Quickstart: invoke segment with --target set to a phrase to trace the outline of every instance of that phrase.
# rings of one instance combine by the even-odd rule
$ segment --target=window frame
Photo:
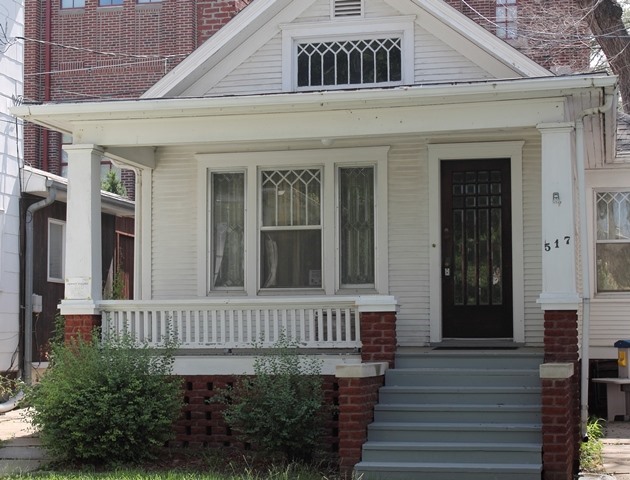
[[[233,153],[217,154],[198,154],[198,228],[198,296],[203,297],[216,295],[235,294],[253,297],[261,295],[328,295],[362,293],[388,293],[387,204],[387,155],[390,147],[360,147],[356,148]],[[321,221],[322,241],[322,287],[294,288],[261,288],[260,245],[261,224],[260,173],[262,169],[312,168],[322,167],[322,217]],[[374,166],[374,271],[374,285],[364,286],[341,286],[340,258],[338,172],[341,167]],[[245,171],[245,239],[244,243],[245,287],[237,291],[223,290],[211,288],[211,255],[212,245],[211,218],[208,201],[212,195],[208,180],[214,172],[231,172]]]
[[[65,10],[76,9],[80,9],[85,8],[85,0],[60,0],[60,9]],[[64,3],[66,2],[68,1],[73,4],[70,6],[65,6]],[[76,5],[79,4],[81,5]]]
[[[301,91],[334,90],[353,88],[370,88],[410,84],[414,83],[414,30],[415,16],[410,14],[405,16],[368,19],[355,17],[334,20],[329,22],[286,24],[280,26],[282,33],[282,90],[286,92]],[[320,42],[330,42],[354,40],[370,40],[384,37],[401,38],[401,82],[396,82],[361,84],[322,85],[307,87],[298,87],[297,70],[297,47],[299,43]]]
[[[98,0],[98,8],[122,7],[124,3],[124,0]],[[112,3],[117,1],[121,3]],[[104,4],[103,2],[110,2]]]
[[[603,244],[626,244],[630,245],[630,238],[627,241],[610,239],[598,239],[598,231],[597,220],[598,210],[597,203],[599,194],[607,193],[611,194],[618,193],[630,193],[630,185],[626,187],[614,186],[609,187],[605,186],[593,188],[592,195],[592,213],[591,217],[592,225],[592,231],[591,238],[593,243],[592,252],[593,257],[591,262],[592,270],[591,274],[592,290],[597,297],[609,297],[630,296],[630,290],[604,290],[600,291],[598,287],[598,245]]]
[[[495,28],[497,37],[503,40],[514,40],[518,38],[518,0],[497,0],[495,7]],[[504,16],[499,19],[499,12],[504,11]],[[510,12],[514,11],[514,18],[510,19]]]
[[[53,283],[65,283],[65,258],[66,254],[65,250],[66,238],[66,223],[65,221],[49,217],[47,225],[47,260],[46,258],[47,281]],[[61,265],[61,277],[57,277],[51,276],[51,249],[52,245],[51,240],[51,225],[57,225],[61,226],[61,243],[60,247]]]

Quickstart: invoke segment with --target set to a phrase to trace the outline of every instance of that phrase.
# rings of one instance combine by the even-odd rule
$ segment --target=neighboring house
[[[60,301],[64,298],[66,243],[66,203],[68,188],[68,179],[26,166],[21,169],[22,207],[26,221],[22,225],[21,234],[25,239],[28,222],[32,222],[32,271],[27,273],[28,263],[22,262],[25,280],[31,279],[31,284],[26,286],[26,291],[31,292],[39,298],[34,301],[32,336],[31,347],[33,367],[39,371],[47,366],[50,349],[49,343],[55,327],[55,318]],[[133,246],[134,202],[111,193],[101,192],[101,253],[102,273],[101,284],[105,285],[104,296],[111,298],[115,272],[119,274],[117,298],[133,298],[132,292],[123,288],[133,284]],[[26,213],[28,208],[39,204],[49,198],[51,203],[43,203],[31,213]]]
[[[0,6],[0,189],[0,373],[17,372],[20,357],[19,350],[20,285],[19,280],[19,159],[22,153],[21,127],[9,111],[9,107],[21,103],[23,91],[23,45],[14,39],[24,33],[24,2],[20,0],[6,0]]]
[[[339,417],[328,438],[344,470],[355,468],[369,478],[476,478],[573,479],[578,453],[580,399],[585,418],[587,369],[579,369],[581,311],[590,313],[591,333],[598,322],[615,322],[618,335],[628,336],[625,324],[614,319],[625,308],[627,281],[609,259],[625,252],[628,166],[615,156],[616,78],[603,75],[555,76],[440,0],[257,0],[145,93],[142,99],[20,106],[12,110],[17,116],[74,138],[64,149],[68,159],[67,256],[65,260],[65,297],[60,306],[72,334],[89,331],[102,320],[105,329],[129,326],[142,339],[156,344],[166,334],[177,333],[182,349],[175,370],[186,378],[186,412],[177,429],[181,445],[230,446],[234,440],[207,399],[218,386],[252,370],[248,348],[257,340],[270,347],[282,331],[324,360],[327,394],[339,402]],[[137,170],[135,301],[102,301],[100,164],[104,156]],[[614,353],[604,338],[602,356]]]
[[[81,101],[86,99],[137,98],[217,30],[249,2],[242,0],[167,0],[163,1],[79,0],[46,0],[29,2],[25,6],[25,32],[24,37],[25,61],[24,103]],[[64,297],[63,280],[46,281],[47,250],[36,248],[34,262],[36,266],[34,291],[43,298],[42,311],[33,315],[32,361],[41,366],[45,358],[48,342],[55,326],[54,321],[59,301]],[[133,221],[127,212],[112,223],[115,217],[103,216],[103,245],[114,245],[113,272],[110,268],[111,253],[103,252],[105,289],[115,277],[123,280],[123,298],[133,298],[133,255],[124,253],[133,251]],[[66,177],[67,161],[62,149],[63,144],[72,142],[72,137],[27,123],[24,127],[24,164],[50,174],[51,178]],[[102,158],[100,167],[102,178],[113,168],[123,182],[130,200],[135,198],[135,177],[131,169],[119,169],[107,158]],[[37,234],[65,217],[65,205],[56,203],[37,214],[46,216],[38,221]],[[27,194],[24,204],[26,208],[35,199]],[[28,189],[24,192],[47,196],[46,191],[32,192]],[[33,171],[27,170],[23,175],[30,177]],[[59,233],[61,226],[52,229]]]

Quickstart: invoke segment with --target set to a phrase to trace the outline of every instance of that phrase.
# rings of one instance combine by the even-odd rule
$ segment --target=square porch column
[[[101,162],[103,151],[94,145],[77,145],[64,145],[68,158],[68,182],[65,251],[65,294],[60,306],[61,312],[66,318],[66,340],[75,335],[88,336],[94,327],[100,325],[100,313],[96,307],[102,296],[101,221]]]
[[[577,472],[580,439],[579,400],[578,311],[581,300],[577,290],[577,255],[576,244],[577,220],[579,211],[576,200],[576,173],[574,163],[574,125],[570,123],[542,124],[537,126],[542,138],[541,199],[542,233],[542,291],[538,300],[544,313],[544,363],[541,367],[543,453],[543,480],[571,480]],[[563,372],[560,377],[555,374],[559,369]]]

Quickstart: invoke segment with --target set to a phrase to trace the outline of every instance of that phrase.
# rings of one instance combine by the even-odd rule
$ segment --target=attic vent
[[[341,17],[360,16],[362,15],[362,0],[333,0],[334,4],[334,17],[337,18]]]

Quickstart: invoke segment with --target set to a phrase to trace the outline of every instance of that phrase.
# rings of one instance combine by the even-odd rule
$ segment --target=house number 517
[[[570,245],[571,236],[564,236],[563,239],[556,239],[552,242],[545,242],[544,245],[544,251],[549,252],[553,249],[558,249],[562,247],[560,246],[566,245]]]

